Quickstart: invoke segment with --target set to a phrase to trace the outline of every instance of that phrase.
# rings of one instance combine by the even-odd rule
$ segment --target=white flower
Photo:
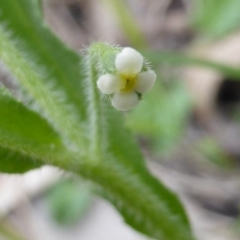
[[[115,60],[116,74],[112,74],[108,73],[100,76],[97,81],[97,85],[100,91],[105,94],[113,94],[111,100],[112,106],[119,110],[124,111],[134,108],[138,104],[140,100],[138,95],[148,92],[152,88],[156,80],[156,76],[155,72],[151,70],[143,71],[141,72],[144,60],[142,55],[138,52],[130,47],[125,47],[127,48],[123,48],[121,52],[117,54]]]

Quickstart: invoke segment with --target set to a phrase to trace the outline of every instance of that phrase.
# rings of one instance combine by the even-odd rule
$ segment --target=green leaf
[[[49,191],[47,195],[47,202],[49,203],[50,211],[52,215],[57,222],[62,225],[70,225],[76,223],[84,214],[89,206],[91,202],[91,190],[89,185],[82,183],[84,182],[76,181],[65,180],[60,182]]]
[[[216,0],[193,0],[193,11],[191,15],[193,24],[194,27],[199,30],[207,36],[213,38],[221,37],[230,32],[239,28],[240,24],[240,17],[239,13],[240,9],[240,0],[220,0],[222,1]]]
[[[38,115],[27,108],[19,102],[12,98],[8,92],[2,88],[0,88],[0,159],[0,171],[10,173],[21,173],[40,166],[46,161],[46,162],[50,163],[53,156],[57,158],[56,152],[60,155],[64,152],[64,148],[58,136],[48,123]]]
[[[65,140],[65,142],[76,148],[76,142],[84,146],[83,124],[78,124],[86,119],[86,107],[87,101],[81,79],[80,63],[81,59],[80,57],[62,44],[46,27],[43,21],[38,2],[34,0],[20,0],[18,1],[10,0],[0,2],[0,20],[2,27],[0,27],[0,57],[5,65],[8,67],[12,74],[16,77],[24,91],[23,93],[29,97],[32,103],[34,99],[34,109],[50,121],[56,130]]]
[[[86,115],[85,110],[85,103],[83,98],[84,94],[83,86],[81,83],[82,75],[80,67],[81,57],[65,46],[60,40],[53,35],[44,22],[41,11],[39,1],[33,0],[20,0],[16,2],[15,0],[11,0],[7,1],[0,1],[0,8],[1,12],[0,19],[1,23],[6,25],[7,30],[9,30],[14,39],[21,44],[22,50],[32,59],[27,59],[36,62],[38,66],[42,66],[44,71],[46,71],[47,78],[41,79],[48,82],[51,78],[55,80],[56,87],[62,88],[66,93],[67,97],[71,102],[76,104],[79,115],[83,118]]]

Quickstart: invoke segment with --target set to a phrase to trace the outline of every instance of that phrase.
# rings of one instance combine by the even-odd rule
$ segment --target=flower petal
[[[139,103],[139,99],[137,93],[135,92],[116,92],[111,100],[112,106],[116,108],[118,110],[122,111],[126,111],[133,108]]]
[[[117,54],[115,61],[115,65],[118,73],[125,75],[135,75],[141,71],[143,63],[143,56],[138,52],[134,49],[129,47],[124,47],[121,52]]]
[[[111,94],[119,90],[120,90],[121,86],[121,79],[117,75],[109,74],[105,74],[101,76],[100,76],[97,81],[97,86],[100,90],[102,93],[107,94]]]
[[[153,86],[156,80],[156,75],[154,71],[153,70],[149,70],[145,72],[141,72],[137,75],[137,79],[135,87],[135,91],[139,93],[145,93],[149,91]]]

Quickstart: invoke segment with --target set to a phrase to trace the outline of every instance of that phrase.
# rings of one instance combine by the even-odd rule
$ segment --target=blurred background
[[[158,80],[154,89],[147,95],[139,106],[125,115],[128,127],[133,131],[137,138],[150,170],[173,191],[179,195],[187,211],[196,239],[205,240],[240,240],[240,234],[240,81],[240,0],[119,0],[43,0],[43,9],[46,22],[57,36],[71,48],[79,53],[94,40],[137,48],[151,62],[158,75]],[[128,227],[113,207],[93,194],[91,184],[60,170],[48,166],[22,175],[0,175],[0,239],[27,240],[97,240],[143,240],[147,238]],[[12,88],[16,87],[11,78],[4,69],[0,66],[0,82]]]

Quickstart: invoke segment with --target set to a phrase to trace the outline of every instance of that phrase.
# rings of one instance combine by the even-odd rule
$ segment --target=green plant
[[[156,239],[186,240],[193,239],[187,216],[177,196],[169,190],[148,171],[136,140],[126,125],[136,132],[155,139],[158,143],[162,141],[171,142],[179,135],[179,126],[182,125],[189,107],[188,95],[179,83],[168,91],[158,82],[155,90],[145,98],[150,106],[142,105],[124,118],[123,114],[115,109],[105,100],[97,87],[97,80],[101,74],[115,73],[113,61],[122,48],[94,42],[86,51],[84,56],[80,56],[69,49],[50,32],[42,18],[41,1],[29,0],[9,0],[0,2],[0,56],[1,60],[19,86],[16,95],[2,85],[0,89],[0,171],[8,173],[21,173],[41,166],[45,164],[50,164],[74,173],[94,182],[96,192],[111,202],[123,216],[126,222],[139,231]],[[240,70],[231,67],[203,60],[190,58],[184,55],[168,53],[153,53],[146,50],[145,55],[155,64],[164,63],[181,65],[186,64],[194,64],[218,70],[226,75],[240,79]],[[130,33],[135,26],[133,21],[125,33]],[[142,71],[148,71],[148,65],[143,63]],[[132,37],[132,43],[136,42],[138,37]],[[146,47],[144,40],[138,45]],[[171,105],[167,104],[171,98]],[[138,31],[136,36],[142,34]],[[123,27],[127,25],[124,21]],[[118,5],[112,7],[116,9]],[[141,98],[141,93],[137,97]],[[144,127],[149,124],[149,128]],[[166,147],[166,143],[161,144]]]
[[[1,11],[0,20],[0,54],[1,60],[18,83],[18,93],[16,98],[9,90],[2,86],[0,92],[0,154],[1,158],[0,167],[1,172],[20,173],[47,164],[51,164],[60,168],[70,171],[94,182],[98,193],[111,201],[131,226],[144,233],[157,239],[191,239],[188,221],[183,208],[177,197],[167,189],[149,173],[133,136],[125,126],[122,114],[111,107],[108,102],[103,100],[99,91],[96,87],[96,81],[100,71],[109,67],[110,61],[120,49],[102,44],[93,44],[86,53],[86,60],[73,52],[65,46],[49,31],[43,20],[39,1],[23,0],[17,1],[11,0],[9,1],[1,1],[0,6]]]

